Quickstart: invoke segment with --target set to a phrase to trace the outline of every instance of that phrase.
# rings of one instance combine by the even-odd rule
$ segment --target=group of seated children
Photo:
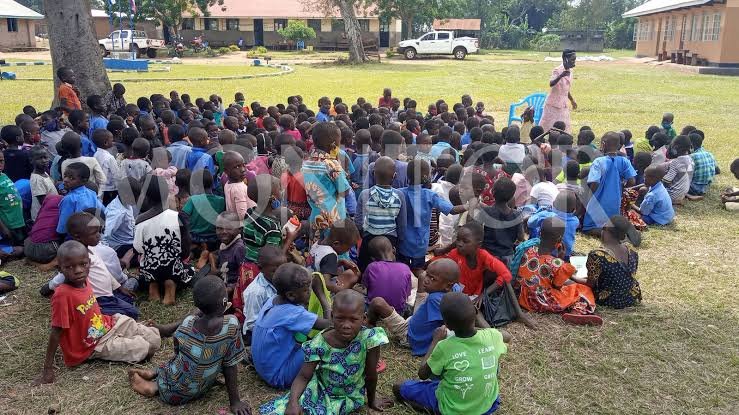
[[[559,122],[551,132],[529,124],[523,145],[519,126],[496,129],[493,118],[467,96],[451,108],[441,99],[421,115],[414,100],[399,101],[386,89],[377,108],[360,97],[354,105],[322,97],[316,114],[297,96],[267,109],[256,101],[246,108],[242,94],[227,108],[218,96],[192,101],[187,94],[154,95],[126,105],[122,84],[109,97],[87,97],[94,125],[75,99],[65,99],[61,108],[37,115],[31,106],[0,133],[7,147],[0,155],[0,258],[23,257],[45,270],[60,271],[40,291],[51,300],[51,333],[39,383],[54,382],[54,354],[60,346],[67,367],[93,359],[140,363],[160,349],[162,337],[174,337],[174,356],[154,370],[130,369],[129,380],[134,391],[176,406],[203,397],[223,372],[233,414],[249,414],[250,406],[240,398],[237,382],[238,362],[249,361],[264,383],[289,392],[260,406],[262,414],[350,414],[365,405],[378,411],[393,403],[377,393],[378,374],[386,368],[379,349],[391,339],[421,358],[417,380],[400,381],[392,388],[397,401],[433,413],[490,414],[500,405],[497,369],[509,338],[495,328],[516,320],[536,328],[528,312],[560,314],[565,322],[581,325],[602,325],[595,306],[630,307],[641,301],[636,250],[645,226],[668,225],[675,219],[674,206],[705,195],[719,167],[703,146],[703,133],[690,126],[670,140],[671,125],[649,128],[645,139],[632,143],[629,131],[605,133],[596,147],[594,131],[584,126],[575,140]],[[141,325],[135,292],[146,292],[150,301],[174,305],[181,290],[191,287],[197,312],[165,325]],[[588,253],[582,273],[573,264],[577,231],[600,237],[602,247]],[[19,279],[7,273],[0,275],[0,292],[15,289]],[[739,205],[737,190],[721,194],[728,209]],[[75,79],[70,70],[58,71],[64,87],[72,88]],[[739,161],[730,168],[739,179]]]

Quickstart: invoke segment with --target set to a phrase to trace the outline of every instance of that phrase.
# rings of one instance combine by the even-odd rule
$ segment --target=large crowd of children
[[[262,414],[349,414],[364,406],[381,410],[393,402],[377,394],[378,376],[386,367],[379,350],[392,339],[421,359],[417,380],[396,380],[394,397],[418,410],[447,414],[490,414],[500,405],[497,367],[510,338],[497,328],[516,320],[534,328],[527,312],[560,314],[568,324],[602,325],[596,306],[621,308],[638,305],[643,298],[636,275],[642,230],[673,223],[676,206],[703,198],[719,169],[713,156],[703,147],[704,133],[691,125],[676,134],[671,113],[636,139],[628,130],[604,133],[599,142],[589,126],[571,134],[560,121],[549,132],[533,124],[533,109],[526,109],[523,125],[501,126],[467,95],[453,105],[439,99],[422,114],[413,99],[399,100],[386,88],[377,107],[362,97],[351,103],[322,97],[314,113],[299,95],[273,106],[247,101],[241,92],[229,106],[218,95],[195,99],[175,91],[127,103],[125,86],[117,83],[108,95],[79,98],[73,71],[61,68],[60,107],[39,113],[29,106],[1,131],[0,165],[0,260],[23,258],[41,269],[60,272],[40,289],[51,301],[51,331],[39,383],[53,383],[55,353],[60,347],[66,367],[94,359],[141,363],[160,349],[162,337],[174,337],[173,357],[152,370],[130,369],[129,378],[134,391],[176,406],[203,397],[222,372],[233,414],[250,414],[250,406],[240,397],[236,374],[242,361],[271,387],[290,391],[258,407]],[[197,312],[171,324],[142,324],[136,292],[169,306],[177,302],[182,290],[191,290]],[[588,253],[577,252],[576,232],[599,236],[603,246]],[[720,195],[727,209],[739,207],[739,190],[733,187]],[[0,292],[12,291],[20,283],[16,276],[1,273]],[[739,159],[729,169],[739,180]],[[569,261],[584,258],[580,271]]]

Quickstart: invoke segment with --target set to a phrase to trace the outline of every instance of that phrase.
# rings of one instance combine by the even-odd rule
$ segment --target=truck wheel
[[[459,47],[454,50],[454,55],[455,59],[460,60],[466,59],[465,58],[467,53],[466,49],[462,47]]]
[[[409,60],[414,60],[417,54],[415,49],[413,48],[408,48],[404,53],[404,57]]]
[[[106,49],[104,45],[99,45],[101,52],[103,57],[105,57],[109,56],[109,52]]]
[[[140,56],[140,52],[138,46],[134,44],[133,43],[130,47],[130,51],[133,53],[135,58],[137,58]]]
[[[157,57],[157,50],[153,48],[148,48],[146,51],[146,56],[151,59],[153,59]]]

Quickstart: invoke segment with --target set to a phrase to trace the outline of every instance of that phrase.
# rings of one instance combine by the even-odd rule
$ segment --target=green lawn
[[[621,61],[616,63],[581,63],[576,70],[573,93],[581,108],[572,114],[575,129],[588,124],[600,135],[608,130],[628,128],[640,136],[649,125],[658,123],[664,111],[674,112],[677,127],[692,123],[706,132],[706,147],[715,154],[725,174],[720,175],[705,200],[679,209],[675,225],[648,231],[639,250],[640,262],[638,275],[644,295],[644,305],[625,311],[598,309],[606,322],[600,329],[565,326],[557,316],[534,316],[540,328],[532,332],[515,323],[508,328],[514,337],[507,354],[502,360],[500,373],[503,414],[727,414],[739,412],[739,294],[736,262],[739,233],[738,216],[720,209],[718,191],[737,182],[728,174],[728,163],[739,155],[739,140],[732,126],[739,103],[739,85],[736,78],[695,75]],[[279,77],[233,81],[137,83],[127,84],[129,102],[138,96],[176,89],[196,97],[219,93],[228,102],[238,90],[266,105],[284,101],[290,95],[301,94],[310,105],[322,96],[342,96],[347,102],[362,96],[374,102],[384,87],[391,87],[395,96],[416,98],[420,109],[439,98],[456,103],[464,92],[485,103],[501,125],[506,123],[508,104],[534,91],[545,91],[553,63],[543,61],[544,53],[496,51],[461,62],[444,59],[351,67],[334,65],[298,66],[294,73]],[[43,274],[16,262],[3,268],[20,276],[24,285],[10,296],[0,321],[0,347],[4,357],[0,372],[0,412],[12,414],[40,414],[52,408],[68,414],[120,413],[213,414],[228,405],[224,387],[216,387],[205,399],[178,409],[136,395],[127,387],[126,365],[97,362],[69,370],[59,358],[56,384],[32,389],[28,385],[41,368],[48,332],[49,302],[39,297],[36,288],[52,274]],[[51,101],[52,83],[20,81],[0,83],[0,124],[9,121],[28,102],[42,109]],[[389,395],[392,382],[415,375],[419,362],[405,350],[391,346],[382,351],[390,369],[380,379],[380,392]],[[251,369],[240,370],[241,395],[255,406],[277,393],[258,380]],[[191,309],[188,295],[174,309],[142,302],[143,317],[165,322]],[[597,240],[578,237],[576,251],[585,252],[599,244]],[[168,341],[154,359],[157,364],[171,357],[172,343]],[[193,66],[187,70],[211,74],[223,68]],[[412,413],[397,405],[389,414]]]

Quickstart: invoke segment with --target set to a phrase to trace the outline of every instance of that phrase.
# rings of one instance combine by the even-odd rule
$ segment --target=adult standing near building
[[[555,122],[560,121],[564,122],[566,126],[565,130],[571,133],[570,112],[567,103],[568,99],[571,104],[573,110],[577,110],[577,104],[570,92],[573,78],[572,71],[576,64],[576,51],[571,49],[565,49],[562,54],[562,64],[553,70],[550,82],[551,91],[546,100],[544,107],[540,125],[547,131],[552,128]]]

